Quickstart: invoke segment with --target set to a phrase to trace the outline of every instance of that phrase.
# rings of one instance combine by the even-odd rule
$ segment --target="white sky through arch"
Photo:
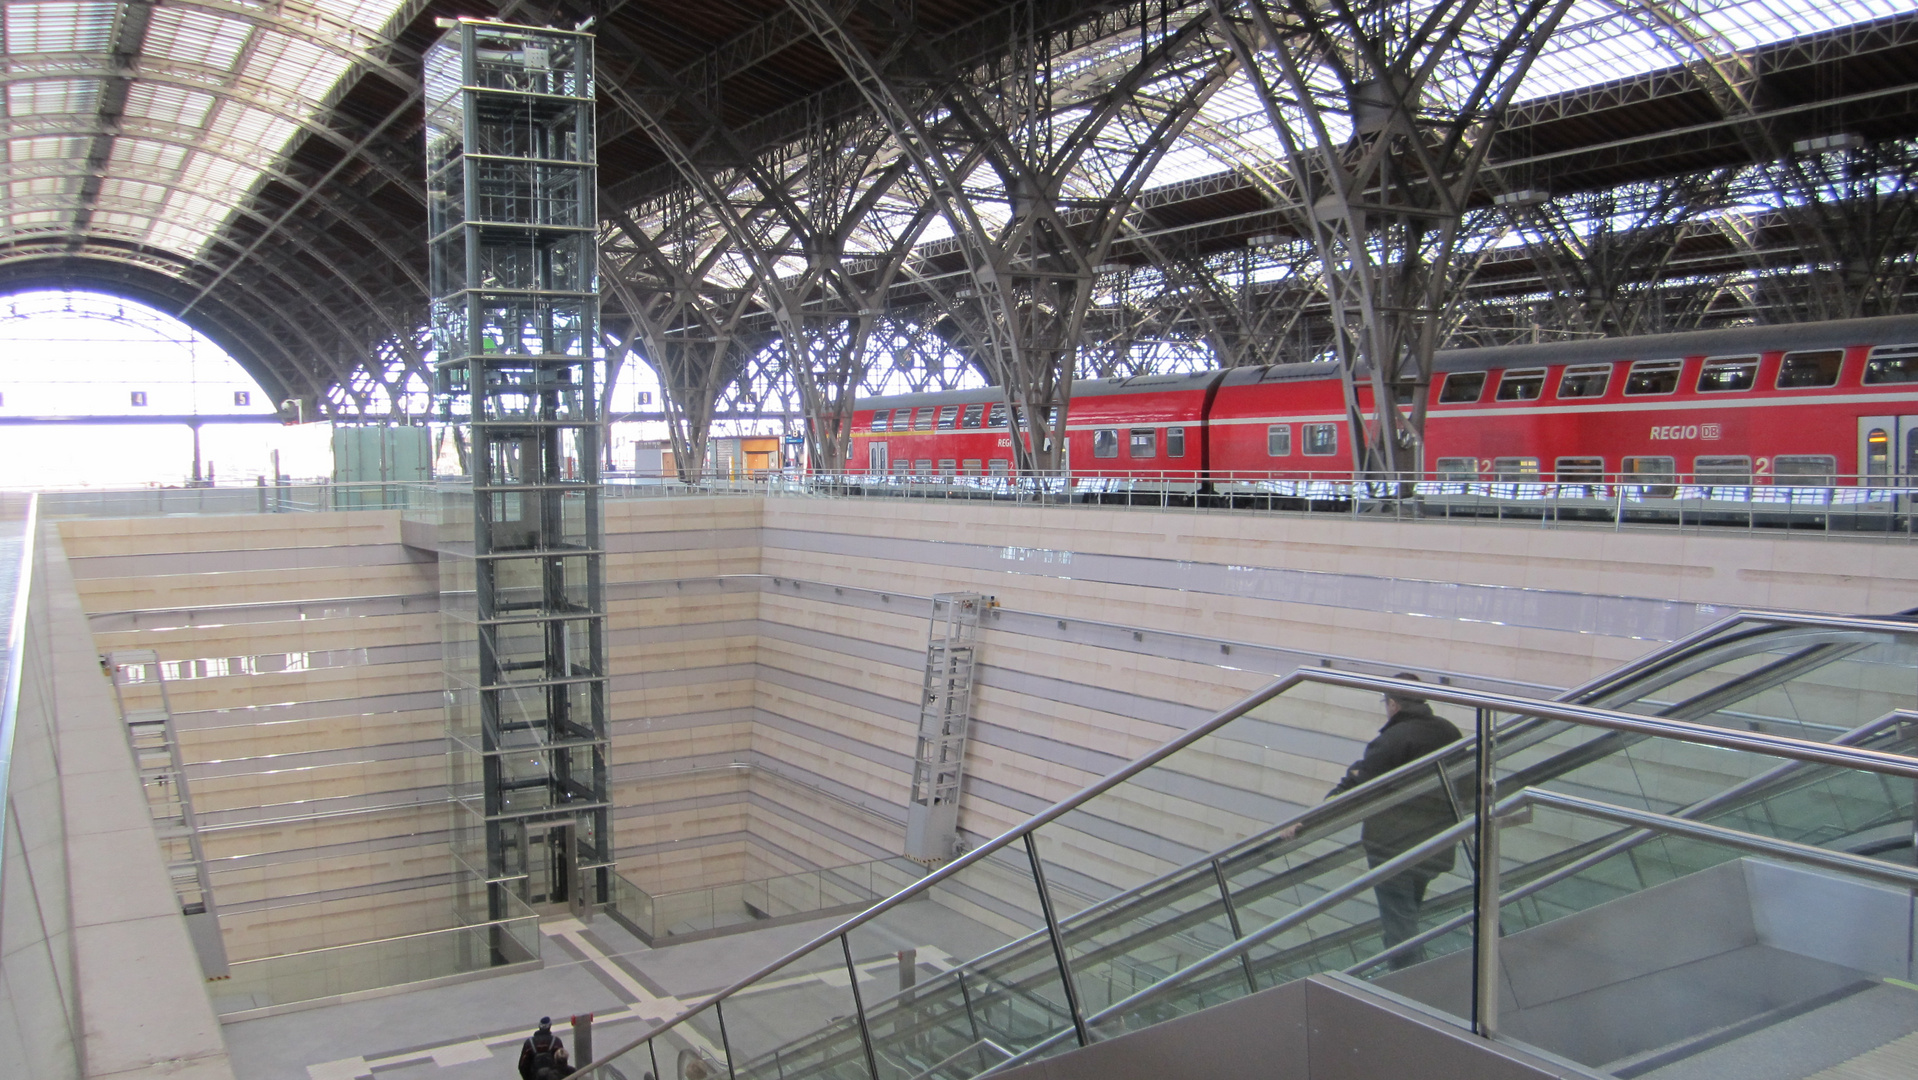
[[[281,471],[296,478],[327,475],[332,469],[328,425],[286,428],[276,423],[218,423],[219,416],[275,414],[274,403],[232,358],[211,341],[170,316],[130,301],[89,293],[35,292],[0,298],[0,419],[31,416],[202,416],[201,453],[221,482],[248,481],[269,473],[272,450],[281,450]],[[192,431],[186,424],[0,425],[0,486],[8,489],[182,485],[192,476]],[[133,405],[134,392],[145,393],[145,406]],[[235,393],[247,394],[248,404],[236,405]]]

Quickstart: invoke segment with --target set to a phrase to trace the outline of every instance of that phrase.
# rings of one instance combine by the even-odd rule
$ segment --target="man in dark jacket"
[[[543,1080],[542,1071],[550,1074],[564,1054],[563,1042],[551,1030],[551,1017],[541,1017],[538,1028],[523,1044],[518,1066],[519,1073],[522,1080]]]
[[[1426,700],[1388,695],[1384,698],[1387,720],[1382,729],[1327,797],[1339,794],[1461,739],[1461,733],[1452,723],[1434,714]],[[1365,821],[1360,837],[1370,866],[1375,867],[1407,851],[1457,820],[1444,791],[1436,788],[1379,811]],[[1429,882],[1453,868],[1456,848],[1449,846],[1375,886],[1384,947],[1388,949],[1418,934],[1419,911]],[[1423,946],[1399,953],[1388,962],[1395,970],[1424,961]],[[1418,681],[1415,674],[1399,673],[1397,679]]]

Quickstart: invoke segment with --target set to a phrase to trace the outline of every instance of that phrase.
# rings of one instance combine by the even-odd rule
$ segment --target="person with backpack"
[[[567,1075],[556,1070],[565,1057],[565,1051],[560,1038],[551,1031],[551,1017],[541,1017],[536,1031],[524,1041],[518,1067],[521,1080],[546,1080]]]

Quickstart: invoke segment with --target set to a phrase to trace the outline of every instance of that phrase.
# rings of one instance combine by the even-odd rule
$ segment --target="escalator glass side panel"
[[[724,1015],[726,1043],[734,1080],[777,1080],[795,1072],[827,1080],[869,1080],[864,1047],[859,1035],[852,979],[841,942],[835,939],[785,963],[778,971],[719,1003]],[[862,983],[892,974],[887,956],[858,967]]]
[[[1073,1026],[1068,999],[1048,934],[1038,889],[1024,847],[1015,844],[965,868],[959,875],[853,929],[847,935],[855,961],[875,974],[860,986],[880,1080],[908,1080],[930,1071],[952,1080],[977,1063],[986,1068]],[[905,948],[914,950],[911,966],[902,965],[897,957]]]
[[[1594,799],[1617,806],[1688,817],[1778,839],[1860,854],[1884,854],[1887,838],[1908,837],[1913,819],[1913,783],[1859,769],[1791,762],[1761,754],[1700,745],[1667,738],[1640,738],[1604,757],[1536,783],[1541,789]],[[1913,749],[1911,735],[1895,731],[1865,747],[1909,755]],[[1909,840],[1898,851],[1896,858],[1909,859]],[[1501,786],[1506,784],[1505,762],[1500,762]],[[1758,784],[1741,795],[1726,795]]]
[[[1585,704],[1808,739],[1826,740],[1910,703],[1918,692],[1918,627],[1910,634],[1792,626],[1727,631],[1722,639],[1695,645],[1628,684],[1581,698]]]

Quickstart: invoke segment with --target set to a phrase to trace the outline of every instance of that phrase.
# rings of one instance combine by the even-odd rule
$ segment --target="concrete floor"
[[[237,1080],[507,1080],[514,1077],[519,1048],[542,1014],[555,1018],[554,1028],[572,1049],[569,1016],[593,1012],[595,1049],[602,1054],[625,1045],[652,1025],[781,957],[843,921],[843,917],[794,924],[652,949],[610,920],[600,916],[585,927],[571,919],[547,921],[543,969],[227,1024],[224,1031]],[[897,949],[916,948],[923,973],[945,968],[954,957],[933,938],[955,945],[951,920],[942,919],[939,926],[917,926],[906,905],[880,926],[865,926],[853,941],[863,988],[870,978],[881,997],[897,989]]]

